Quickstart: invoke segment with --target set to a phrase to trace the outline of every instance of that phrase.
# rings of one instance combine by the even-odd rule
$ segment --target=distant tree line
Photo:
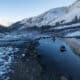
[[[59,21],[61,22],[56,22],[55,24],[56,28],[58,26],[64,25],[68,25],[78,23],[80,22],[80,17],[76,16],[72,19],[72,21],[65,23],[63,22],[66,20]]]

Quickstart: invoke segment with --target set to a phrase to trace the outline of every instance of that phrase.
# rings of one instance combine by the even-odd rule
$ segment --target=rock
[[[60,48],[61,53],[62,52],[65,52],[66,50],[65,46],[63,44]]]

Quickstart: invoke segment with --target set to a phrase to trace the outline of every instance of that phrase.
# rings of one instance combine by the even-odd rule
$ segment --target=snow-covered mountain
[[[80,0],[78,0],[76,1],[71,5],[68,7],[66,8],[68,8],[68,12],[64,15],[55,20],[53,23],[50,24],[52,24],[56,22],[58,22],[65,21],[62,23],[68,23],[73,21],[74,19],[79,20],[80,23]]]
[[[13,27],[17,26],[18,28],[23,29],[27,27],[31,27],[36,25],[37,26],[39,27],[43,25],[50,25],[48,24],[54,21],[60,17],[61,16],[62,16],[67,13],[67,7],[62,7],[58,8],[52,9],[38,16],[32,17],[28,19],[28,18],[23,19],[23,20],[16,23],[11,26]],[[19,26],[18,27],[18,25],[19,25]],[[21,25],[21,26],[20,27],[20,25]]]
[[[26,30],[27,28],[34,27],[34,26],[41,27],[47,25],[49,25],[53,27],[49,30],[54,29],[56,29],[61,31],[61,30],[65,30],[66,33],[73,32],[78,31],[76,30],[80,31],[80,0],[75,1],[73,4],[69,5],[71,6],[57,8],[53,9],[50,10],[38,16],[32,17],[28,19],[29,18],[26,18],[21,21],[19,21],[11,25],[10,29],[19,30]],[[62,31],[62,33],[63,35],[64,31]]]
[[[45,13],[39,15],[34,17],[28,18],[26,18],[11,25],[9,29],[8,27],[9,32],[11,30],[17,31],[18,30],[23,30],[23,31],[28,29],[26,28],[31,28],[37,26],[35,27],[42,28],[44,26],[45,28],[47,26],[48,27],[49,25],[50,29],[47,29],[47,31],[50,30],[52,31],[57,30],[57,31],[59,34],[62,33],[62,34],[65,33],[70,33],[71,31],[71,33],[76,31],[80,31],[80,0],[75,1],[73,4],[72,4],[69,6],[65,7],[55,8],[45,12]],[[60,33],[58,32],[59,30],[60,32]]]
[[[59,18],[60,16],[63,16],[65,13],[67,13],[67,7],[55,8],[55,9],[52,9],[38,16],[37,16],[36,17],[30,18],[29,19],[24,19],[24,20],[20,21],[25,24],[26,23],[26,26],[27,24],[31,24],[33,26],[33,25],[42,26],[42,25],[47,25],[53,21],[55,21],[56,19]],[[27,22],[27,23],[26,22]]]

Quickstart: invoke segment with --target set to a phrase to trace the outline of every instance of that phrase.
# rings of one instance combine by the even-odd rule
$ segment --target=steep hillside
[[[25,30],[26,31],[29,29],[27,28],[31,28],[31,32],[33,30],[37,30],[35,29],[39,30],[40,29],[41,31],[44,30],[48,32],[50,32],[50,31],[54,33],[56,32],[57,34],[62,35],[60,36],[66,35],[70,33],[74,33],[76,31],[80,31],[80,0],[75,1],[72,5],[71,5],[67,7],[64,7],[52,9],[38,16],[32,17],[28,19],[29,18],[26,18],[21,21],[15,22],[17,23],[12,24],[8,30],[11,31],[15,31],[19,30],[21,32]]]
[[[51,24],[53,24],[56,22],[60,22],[63,21],[63,24],[72,22],[75,23],[80,22],[80,0],[75,1],[72,5],[71,5],[68,7],[66,8],[68,8],[68,12],[64,15],[55,20],[53,23],[51,21]]]
[[[62,16],[67,12],[67,8],[65,7],[60,7],[62,8],[58,8],[52,9],[38,16],[29,18],[30,19],[26,19],[26,18],[21,21],[15,23],[11,26],[14,30],[15,27],[19,29],[26,29],[24,28],[35,26],[35,25],[39,27],[45,25],[50,25],[48,24],[54,21],[61,16]]]

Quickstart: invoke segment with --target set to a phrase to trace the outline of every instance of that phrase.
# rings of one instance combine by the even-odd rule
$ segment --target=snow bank
[[[13,56],[12,58],[13,53],[18,51],[18,49],[16,47],[15,49],[11,47],[1,47],[0,50],[0,80],[9,80],[9,78],[10,77],[6,76],[9,71],[12,71],[10,69],[10,65],[12,61]]]
[[[67,34],[66,37],[71,36],[80,36],[80,31],[75,31],[77,32],[69,33]]]
[[[72,48],[72,50],[78,55],[80,55],[80,39],[70,38],[66,39],[63,40]]]

